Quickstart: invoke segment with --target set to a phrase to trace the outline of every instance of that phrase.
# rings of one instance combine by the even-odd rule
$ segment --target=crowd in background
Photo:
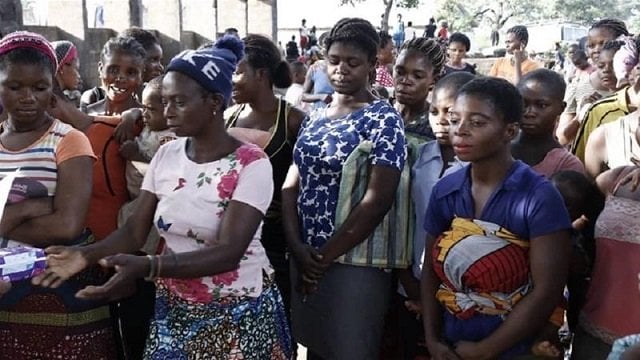
[[[105,43],[98,64],[100,85],[82,92],[77,48],[69,41],[50,42],[41,35],[21,30],[0,39],[0,178],[19,170],[0,224],[1,247],[30,246],[47,250],[47,270],[30,280],[0,284],[0,358],[22,359],[295,359],[299,343],[307,348],[307,359],[514,359],[519,358],[640,359],[640,224],[637,220],[640,209],[640,39],[617,18],[594,22],[583,44],[571,44],[566,54],[558,46],[555,69],[546,69],[526,53],[530,35],[525,25],[512,26],[505,35],[506,56],[496,59],[487,75],[465,60],[471,45],[469,37],[431,19],[423,34],[406,36],[401,14],[392,33],[380,31],[364,18],[344,18],[319,37],[302,19],[300,33],[283,47],[264,35],[249,34],[241,40],[232,28],[216,41],[180,53],[162,65],[163,47],[151,31],[130,27]]]

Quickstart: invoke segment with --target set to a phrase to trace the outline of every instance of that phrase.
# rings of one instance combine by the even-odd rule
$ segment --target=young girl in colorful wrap
[[[19,168],[21,175],[14,181],[0,226],[1,247],[11,247],[23,244],[41,248],[53,245],[74,245],[91,243],[94,237],[85,228],[85,218],[91,195],[92,166],[96,159],[85,135],[49,115],[47,111],[57,103],[52,90],[57,63],[55,52],[47,40],[40,35],[27,32],[14,32],[0,40],[0,99],[8,116],[0,128],[0,177],[5,177]],[[28,281],[14,282],[10,290],[0,299],[0,352],[3,358],[22,359],[69,359],[74,358],[115,359],[116,353],[108,306],[105,302],[73,298],[76,292],[88,285],[100,285],[105,280],[104,274],[99,268],[92,267],[72,277],[63,286],[53,289],[35,287]]]
[[[506,80],[491,78],[478,78],[464,85],[458,93],[453,107],[449,111],[450,139],[459,160],[471,162],[467,166],[445,177],[434,187],[425,216],[424,225],[427,235],[421,287],[426,344],[433,359],[509,359],[530,353],[532,344],[561,300],[567,273],[570,250],[569,230],[571,223],[560,194],[546,179],[521,162],[513,159],[510,148],[523,115],[523,100],[517,89]]]
[[[273,190],[271,166],[265,153],[257,146],[240,142],[225,131],[223,113],[231,96],[231,77],[237,62],[243,57],[243,45],[235,36],[225,36],[212,47],[182,52],[171,61],[163,81],[162,93],[168,125],[180,138],[162,146],[151,162],[143,183],[137,210],[122,227],[100,242],[85,248],[52,247],[48,249],[49,269],[34,282],[48,286],[56,286],[82,268],[98,262],[107,267],[115,267],[115,274],[104,286],[83,288],[76,296],[82,298],[105,297],[118,290],[122,285],[143,277],[157,284],[155,313],[144,355],[144,359],[179,359],[183,358],[226,359],[232,358],[285,360],[291,357],[291,341],[281,298],[274,281],[273,272],[260,241],[262,219],[271,201]],[[163,239],[164,245],[159,255],[138,256],[125,254],[138,250],[146,239],[151,224],[155,226]]]

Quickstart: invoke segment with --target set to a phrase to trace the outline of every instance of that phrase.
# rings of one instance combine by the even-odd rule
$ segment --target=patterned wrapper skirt
[[[192,302],[182,299],[170,291],[161,281],[157,281],[155,313],[145,351],[144,358],[157,360],[208,359],[224,360],[229,359],[260,359],[287,360],[291,358],[292,344],[281,296],[273,280],[269,279],[265,283],[262,294],[258,298],[242,297],[228,297],[206,304]]]
[[[0,358],[16,360],[26,359],[109,360],[117,358],[116,347],[109,307],[104,301],[90,301],[77,299],[74,294],[89,285],[101,285],[106,281],[109,275],[98,266],[94,266],[72,277],[55,290],[31,285],[30,280],[13,282],[11,290],[0,298]],[[93,235],[87,230],[73,242],[80,245],[93,243]]]
[[[11,290],[0,298],[0,359],[75,359],[108,360],[117,358],[116,346],[108,304],[81,300],[74,297],[76,292],[88,285],[98,285],[103,283],[106,275],[100,268],[92,268],[73,277],[55,290],[32,286],[29,280],[14,282]]]

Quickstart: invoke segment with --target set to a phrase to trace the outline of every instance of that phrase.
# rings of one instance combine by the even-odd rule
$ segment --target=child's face
[[[457,42],[453,42],[449,44],[447,52],[450,59],[452,63],[460,63],[465,56],[467,51],[465,45],[461,43]]]
[[[455,99],[455,93],[452,89],[442,88],[434,92],[430,106],[429,113],[429,123],[439,144],[444,145],[450,145],[449,132],[450,125],[449,120],[449,109],[453,106]]]
[[[587,45],[587,52],[593,63],[596,63],[600,54],[605,43],[610,40],[614,40],[614,36],[613,32],[605,28],[596,28],[592,29],[588,32]]]
[[[162,102],[162,98],[160,89],[153,89],[149,88],[144,90],[142,94],[143,118],[145,125],[149,127],[150,130],[157,131],[165,130],[167,126],[166,120],[164,116],[164,108]]]
[[[602,86],[608,89],[616,89],[617,79],[613,67],[613,58],[616,51],[610,50],[602,50],[600,54],[596,63],[597,73]]]
[[[508,152],[510,144],[515,135],[517,127],[513,124],[507,124],[505,119],[492,102],[477,95],[467,94],[458,95],[449,113],[449,121],[450,125],[449,136],[455,153],[461,161],[480,162],[504,156],[504,152]]]
[[[146,49],[145,66],[144,73],[144,77],[143,81],[147,82],[154,78],[163,74],[164,68],[161,62],[163,55],[163,51],[159,44],[153,44],[150,48]]]
[[[386,45],[386,46],[380,49],[377,56],[378,63],[386,65],[386,64],[390,64],[394,62],[394,52],[395,48],[392,41],[389,41]]]
[[[589,63],[587,58],[574,54],[574,55],[571,59],[575,67],[581,70],[583,70],[589,67]]]
[[[107,96],[111,102],[117,103],[129,101],[142,84],[142,75],[144,64],[143,59],[127,54],[119,52],[114,52],[112,56],[108,57],[102,62],[99,63],[99,70],[102,82],[105,88]]]
[[[24,128],[41,121],[48,107],[53,104],[53,96],[52,87],[53,77],[50,69],[44,69],[43,66],[35,64],[8,64],[4,70],[0,72],[0,101],[4,107],[4,111],[8,113],[8,119],[20,128]]]
[[[401,104],[406,105],[410,105],[423,104],[426,100],[428,94],[434,82],[433,67],[426,57],[419,52],[413,51],[402,50],[396,60],[393,73],[396,101]]]
[[[520,127],[523,132],[529,135],[534,135],[553,134],[557,120],[564,109],[564,104],[561,96],[547,85],[537,80],[529,80],[519,85],[519,90],[524,100],[524,112],[522,121]]]
[[[63,90],[75,90],[79,88],[81,81],[81,76],[79,72],[79,62],[78,58],[74,58],[71,62],[63,64],[58,72],[59,84],[60,82]]]

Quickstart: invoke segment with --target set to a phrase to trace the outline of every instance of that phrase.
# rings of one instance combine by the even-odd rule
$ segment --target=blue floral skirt
[[[292,346],[290,333],[281,296],[273,280],[266,280],[262,293],[258,298],[242,297],[230,297],[207,304],[196,303],[184,300],[171,292],[161,282],[157,282],[155,313],[145,351],[144,358],[157,360],[166,359],[176,360],[187,359],[260,359],[287,360],[291,358]]]

